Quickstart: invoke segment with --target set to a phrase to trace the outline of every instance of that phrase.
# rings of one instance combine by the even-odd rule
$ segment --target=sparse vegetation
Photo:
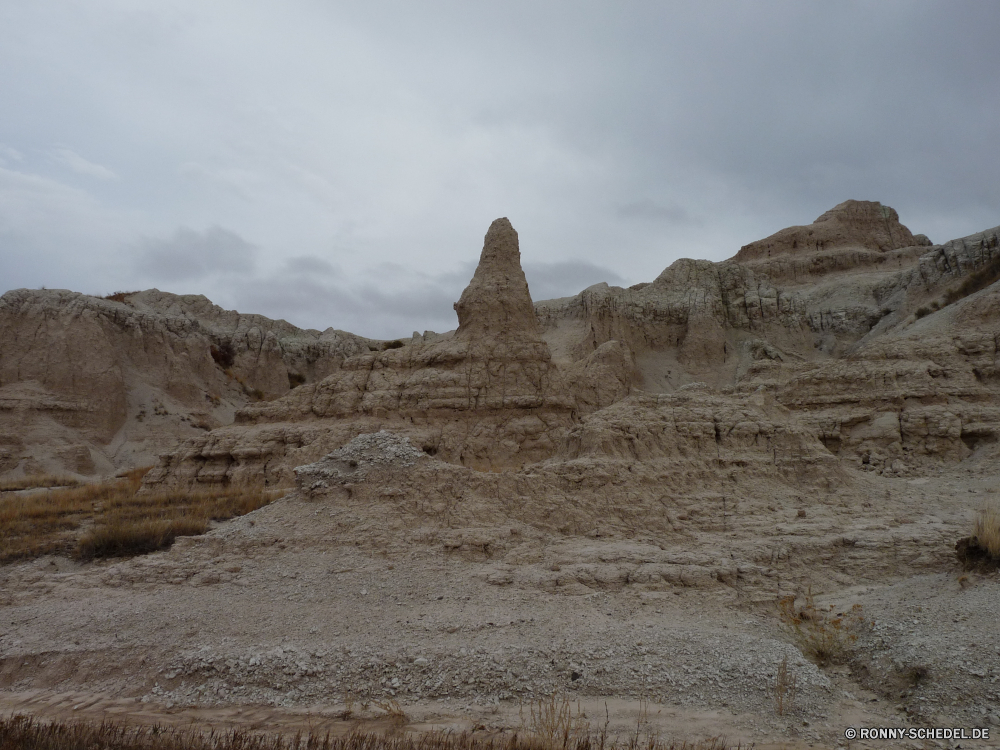
[[[399,340],[394,340],[382,343],[382,349],[385,350],[402,348],[405,345],[403,341]]]
[[[973,536],[981,547],[993,558],[1000,559],[1000,506],[993,504],[984,507],[977,514],[973,531]]]
[[[82,559],[142,554],[171,546],[176,536],[203,534],[211,520],[223,520],[244,514],[268,504],[276,497],[275,493],[259,488],[225,488],[204,492],[175,491],[137,494],[143,476],[148,469],[138,469],[117,480],[23,495],[6,495],[0,502],[0,563],[52,554],[72,555]]]
[[[230,342],[224,342],[210,347],[210,354],[215,363],[224,370],[229,370],[233,365],[235,361],[235,352]]]
[[[288,376],[289,388],[292,389],[304,384],[306,381],[306,377],[299,373],[289,371]]]
[[[227,731],[167,728],[156,726],[134,726],[106,721],[102,723],[43,721],[23,715],[0,719],[0,750],[78,750],[82,748],[100,748],[104,750],[558,750],[672,750],[751,750],[752,746],[730,745],[722,737],[693,742],[674,743],[653,738],[643,742],[633,735],[619,740],[608,739],[606,733],[586,733],[555,744],[545,744],[536,738],[517,733],[500,735],[490,734],[431,732],[420,734],[395,734],[388,736],[356,731],[336,737],[325,734],[276,735],[235,729]]]
[[[1000,568],[1000,504],[992,503],[985,506],[978,511],[974,522],[972,536],[961,539],[956,545],[958,559],[966,570],[988,570]]]
[[[14,479],[10,479],[0,482],[0,492],[16,491],[28,489],[80,486],[81,481],[74,478],[60,475],[42,474],[34,474]]]
[[[224,372],[228,378],[236,381],[240,386],[245,394],[253,400],[258,401],[265,399],[262,391],[249,385],[243,376],[235,372],[230,368],[226,368]]]
[[[787,656],[784,656],[777,669],[775,677],[774,690],[775,713],[779,716],[783,716],[793,706],[797,685],[797,678],[795,674],[789,671]]]
[[[981,290],[1000,280],[1000,255],[989,263],[966,277],[961,284],[946,291],[942,299],[932,301],[927,305],[916,308],[915,317],[919,319]]]
[[[948,290],[944,297],[944,304],[948,305],[983,289],[1000,279],[1000,255],[989,263],[965,278],[959,286]]]
[[[529,705],[526,717],[523,705],[520,711],[522,730],[527,737],[547,748],[562,748],[571,746],[584,737],[590,736],[591,728],[578,703],[575,715],[571,702],[559,692],[553,692],[550,696],[539,699]]]
[[[783,597],[778,604],[780,620],[790,633],[801,652],[819,666],[841,663],[847,660],[858,637],[870,624],[864,618],[861,605],[856,603],[848,613],[834,613],[832,606],[825,610],[818,608],[810,592],[805,595],[804,605],[796,609],[794,596]]]
[[[108,300],[123,303],[127,303],[130,296],[138,293],[138,291],[125,292],[121,291],[117,291],[104,297],[105,300]]]

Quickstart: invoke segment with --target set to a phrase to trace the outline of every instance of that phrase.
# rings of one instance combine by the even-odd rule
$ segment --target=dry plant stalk
[[[786,711],[790,710],[794,701],[797,685],[797,676],[788,670],[787,654],[779,664],[775,678],[774,693],[776,715],[783,716]]]
[[[381,700],[375,701],[375,707],[384,712],[390,723],[395,729],[403,726],[408,723],[409,718],[401,706],[393,697],[387,700]]]
[[[833,614],[832,604],[826,611],[816,607],[811,591],[806,594],[804,606],[796,610],[794,596],[783,597],[778,603],[779,618],[791,634],[801,652],[820,666],[843,662],[848,658],[859,635],[869,624],[864,618],[861,605],[856,603],[848,614]]]
[[[319,733],[273,734],[237,729],[222,731],[196,727],[180,728],[129,725],[107,721],[102,723],[42,721],[26,716],[0,717],[0,748],[43,748],[47,750],[77,750],[84,747],[105,750],[539,750],[539,743],[532,738],[515,735],[496,736],[469,733],[431,732],[413,735],[400,733],[391,735],[355,732],[333,736]],[[721,737],[694,742],[675,743],[658,740],[638,744],[632,739],[603,743],[589,735],[583,735],[561,746],[562,750],[739,750],[743,745],[730,745]]]
[[[590,735],[591,729],[578,703],[575,716],[570,701],[562,694],[557,691],[546,697],[541,698],[529,704],[529,716],[526,721],[523,704],[520,709],[521,726],[524,732],[533,740],[545,748],[567,748],[572,741],[581,739]]]

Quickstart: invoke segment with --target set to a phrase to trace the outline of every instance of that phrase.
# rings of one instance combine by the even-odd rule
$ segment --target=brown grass
[[[141,554],[169,547],[177,536],[203,534],[211,520],[224,520],[256,510],[276,499],[275,493],[258,488],[227,488],[204,492],[176,491],[136,494],[147,468],[130,472],[119,480],[17,496],[8,495],[0,499],[0,564],[49,554],[71,555],[83,559]]]
[[[84,747],[105,750],[741,750],[751,750],[752,746],[730,745],[721,737],[690,743],[675,743],[656,739],[640,742],[631,737],[620,740],[609,740],[605,734],[584,734],[563,744],[543,745],[536,739],[516,734],[510,735],[433,732],[418,734],[396,734],[389,736],[356,732],[341,736],[297,734],[293,736],[271,735],[236,729],[225,732],[128,725],[106,721],[102,724],[79,722],[44,722],[29,716],[0,717],[0,750],[79,750]]]
[[[129,297],[139,292],[137,291],[126,292],[122,291],[119,291],[105,296],[103,299],[123,303],[127,302]]]
[[[550,696],[542,698],[530,704],[526,716],[522,705],[520,713],[522,731],[528,739],[535,741],[543,747],[566,747],[582,738],[591,735],[591,728],[578,703],[575,715],[571,703],[563,694],[554,692]]]
[[[35,474],[14,479],[10,479],[0,482],[0,492],[15,491],[27,489],[77,486],[83,483],[79,480],[68,476],[45,474]]]
[[[986,506],[978,511],[973,528],[973,537],[981,548],[987,552],[993,559],[1000,559],[1000,506],[993,504]]]

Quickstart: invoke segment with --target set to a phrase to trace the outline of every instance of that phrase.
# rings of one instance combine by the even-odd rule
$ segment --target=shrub
[[[104,299],[121,303],[127,303],[130,296],[138,293],[137,291],[127,292],[119,291],[105,296]]]
[[[1000,568],[1000,505],[992,504],[979,509],[974,523],[972,535],[959,540],[956,546],[957,557],[965,570],[991,570]]]
[[[405,346],[404,342],[400,340],[395,340],[386,342],[382,346],[382,350],[396,349],[401,348]]]
[[[819,666],[845,662],[848,658],[859,635],[868,625],[863,616],[861,604],[855,604],[849,612],[834,614],[832,604],[826,611],[817,607],[810,592],[808,592],[803,607],[796,609],[794,596],[783,597],[778,604],[780,620],[792,636],[797,646],[804,655]]]
[[[235,353],[233,348],[231,342],[222,342],[217,345],[211,345],[210,350],[210,354],[215,363],[224,370],[229,370],[233,365],[235,361]]]
[[[289,371],[288,375],[289,388],[292,389],[304,384],[306,382],[306,378],[301,374]]]

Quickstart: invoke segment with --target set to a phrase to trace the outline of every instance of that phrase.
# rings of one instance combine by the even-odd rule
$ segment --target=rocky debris
[[[849,200],[820,215],[811,225],[786,228],[765,239],[743,246],[734,259],[739,263],[793,253],[819,252],[840,247],[860,247],[883,252],[921,244],[930,246],[931,242],[924,237],[920,240],[916,239],[907,228],[899,222],[899,216],[895,210],[878,202]]]
[[[358,435],[342,447],[328,454],[316,462],[294,468],[299,487],[315,491],[329,486],[327,480],[333,479],[342,480],[347,477],[360,480],[374,467],[409,467],[426,454],[412,445],[408,438],[382,430],[376,433]]]

